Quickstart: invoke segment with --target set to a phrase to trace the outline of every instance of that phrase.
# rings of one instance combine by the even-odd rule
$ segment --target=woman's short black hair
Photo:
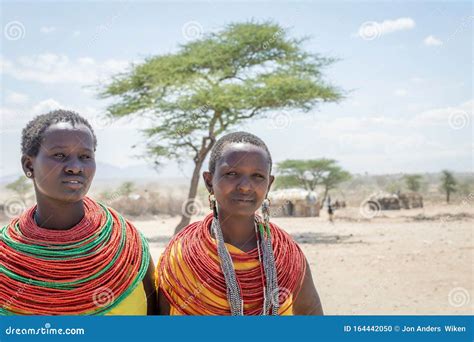
[[[217,162],[222,156],[224,148],[227,144],[236,143],[247,143],[264,149],[268,156],[270,167],[270,173],[272,169],[272,158],[268,148],[264,142],[258,137],[252,134],[247,132],[240,131],[238,132],[230,133],[221,137],[215,144],[212,149],[209,162],[209,170],[211,173],[215,173],[216,166]]]
[[[22,131],[22,137],[21,146],[23,155],[35,156],[38,154],[45,129],[52,125],[61,122],[67,122],[74,126],[78,124],[82,124],[88,127],[92,133],[94,145],[94,150],[96,149],[97,141],[95,134],[89,122],[77,113],[72,111],[59,109],[60,110],[54,110],[48,113],[37,116],[30,121]]]

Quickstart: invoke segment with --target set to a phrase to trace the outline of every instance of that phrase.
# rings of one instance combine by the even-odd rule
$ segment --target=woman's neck
[[[83,201],[74,202],[70,203],[66,202],[62,202],[50,199],[46,199],[41,196],[37,196],[37,207],[34,218],[37,225],[43,228],[55,230],[66,230],[71,228],[78,224],[81,221],[85,214]]]
[[[230,244],[244,251],[250,250],[256,247],[255,221],[255,217],[253,215],[248,217],[241,216],[237,216],[233,214],[228,214],[219,212],[219,221],[222,231],[225,242]]]

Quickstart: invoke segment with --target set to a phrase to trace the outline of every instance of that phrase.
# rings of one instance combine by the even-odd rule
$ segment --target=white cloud
[[[63,108],[61,104],[57,101],[50,98],[31,105],[24,104],[16,104],[16,105],[0,107],[0,114],[2,126],[2,130],[21,130],[26,124],[29,121],[36,115],[43,114],[55,109]]]
[[[6,96],[5,98],[5,102],[9,104],[17,105],[18,104],[24,104],[28,102],[28,97],[26,94],[10,91],[9,91]]]
[[[359,117],[341,117],[333,119],[329,117],[324,117],[320,124],[318,122],[317,129],[324,127],[320,134],[329,135],[335,135],[343,133],[355,133],[369,130],[382,128],[389,132],[395,129],[397,130],[413,128],[422,128],[431,125],[449,125],[450,121],[457,119],[461,124],[462,121],[471,122],[474,118],[474,98],[459,104],[460,105],[425,110],[411,117],[400,117],[396,118],[377,115],[371,115]]]
[[[371,21],[366,22],[362,24],[359,28],[357,35],[362,38],[366,40],[371,40],[387,34],[392,33],[399,31],[408,30],[412,29],[416,26],[415,21],[411,18],[407,17],[404,17],[393,20],[385,20],[381,22]]]
[[[359,151],[388,153],[403,153],[412,150],[413,148],[420,149],[418,148],[440,147],[438,143],[429,140],[421,134],[397,134],[383,130],[375,131],[359,133],[348,133],[339,135],[339,143],[342,150],[351,150],[354,148]]]
[[[421,83],[425,81],[423,78],[415,76],[416,77],[412,77],[410,80],[411,82],[416,83]]]
[[[63,108],[61,104],[57,101],[53,99],[49,98],[51,99],[44,100],[40,102],[33,106],[31,112],[33,116],[49,112],[50,111]]]
[[[74,31],[73,32],[73,36],[76,37],[80,36],[81,32],[80,30],[76,30]]]
[[[6,69],[11,68],[13,65],[10,61],[5,59],[0,55],[0,72],[1,72]]]
[[[56,31],[56,27],[52,26],[44,26],[40,28],[40,32],[44,34],[48,34],[53,32]]]
[[[384,116],[376,115],[357,118],[351,117],[343,117],[332,120],[330,125],[324,126],[334,131],[343,131],[352,132],[363,131],[368,129],[384,127],[389,131],[396,129],[420,128],[430,125],[445,125],[448,127],[450,120],[454,120],[453,115],[459,120],[463,120],[469,122],[474,118],[474,98],[458,105],[446,107],[424,110],[412,117],[401,117],[395,118]]]
[[[473,114],[474,100],[472,99],[457,106],[440,108],[428,110],[416,115],[412,121],[413,124],[418,125],[425,125],[429,124],[436,125],[448,125],[455,115],[457,118],[467,120],[467,121],[472,120]]]
[[[89,57],[84,57],[72,59],[65,55],[61,55],[49,53],[30,56],[23,56],[13,61],[0,57],[1,72],[16,79],[24,81],[31,81],[50,84],[63,83],[95,84],[98,80],[111,76],[110,75],[125,71],[129,63],[128,61],[111,59],[99,62]]]
[[[114,120],[107,118],[103,112],[98,107],[84,106],[79,107],[66,104],[52,98],[48,98],[33,104],[26,104],[11,106],[6,106],[0,107],[1,130],[6,130],[19,131],[32,119],[37,115],[44,114],[57,109],[71,110],[76,112],[88,120],[94,129],[98,131],[113,126],[114,128],[121,127],[125,127],[131,129],[139,129],[144,126],[143,122],[139,123],[133,123],[124,119]]]
[[[398,169],[407,172],[414,170],[439,170],[451,164],[460,169],[464,170],[471,164],[470,160],[472,156],[472,143],[468,133],[474,119],[473,113],[474,99],[453,106],[420,111],[418,115],[410,116],[402,114],[395,116],[371,115],[335,117],[331,116],[318,116],[316,125],[311,127],[317,146],[324,146],[324,151],[345,165],[353,170],[367,170],[371,172],[393,172]],[[459,136],[456,130],[463,132]]]
[[[439,39],[435,37],[432,34],[424,39],[424,44],[427,46],[439,46],[443,45],[443,42]]]
[[[404,89],[396,89],[394,93],[395,97],[396,96],[402,97],[407,95],[407,91]]]

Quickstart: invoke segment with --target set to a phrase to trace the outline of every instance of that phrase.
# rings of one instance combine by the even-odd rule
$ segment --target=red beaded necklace
[[[131,224],[126,221],[116,212],[87,198],[84,201],[85,216],[77,225],[67,230],[52,230],[38,227],[32,218],[37,207],[32,207],[1,230],[0,250],[1,268],[0,278],[2,286],[0,297],[0,314],[36,314],[45,315],[68,314],[102,314],[109,311],[126,297],[138,284],[143,278],[148,267],[149,259],[148,246],[146,241]]]
[[[213,217],[212,213],[202,221],[191,224],[174,237],[162,255],[158,269],[159,283],[165,283],[160,286],[171,290],[163,292],[170,303],[182,314],[200,314],[229,315],[229,307],[224,307],[210,298],[206,298],[203,293],[195,288],[203,286],[219,297],[226,300],[226,283],[221,268],[217,251],[216,241],[212,237],[210,233],[210,227]],[[272,238],[272,244],[274,252],[279,286],[286,295],[298,292],[301,285],[306,265],[302,252],[290,236],[275,225],[270,223]],[[247,269],[235,268],[238,283],[240,287],[243,300],[247,308],[243,310],[245,315],[261,315],[264,297],[265,279],[258,247],[245,253],[241,251],[235,252],[229,249],[230,254],[235,265],[258,262],[258,266]],[[192,277],[182,276],[187,274],[184,266],[192,272]],[[182,262],[176,254],[177,247],[181,252]],[[183,306],[181,302],[189,302],[189,305]],[[287,298],[283,297],[279,299],[283,302]]]

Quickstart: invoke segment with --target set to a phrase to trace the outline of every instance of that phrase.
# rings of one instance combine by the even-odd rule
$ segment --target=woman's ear
[[[267,191],[267,195],[268,195],[268,191],[269,192],[272,185],[275,179],[276,178],[272,175],[270,175],[269,181],[270,179]]]
[[[213,176],[211,172],[208,171],[204,171],[202,175],[203,175],[203,179],[206,187],[209,193],[213,193],[212,180]]]
[[[28,178],[32,178],[33,174],[33,166],[32,157],[25,155],[23,155],[21,159],[21,162],[23,171]]]

